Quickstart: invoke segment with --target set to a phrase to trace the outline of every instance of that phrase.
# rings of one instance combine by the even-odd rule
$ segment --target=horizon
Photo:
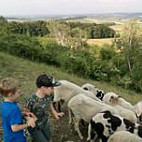
[[[21,15],[16,14],[18,15],[6,15],[4,16],[0,14],[0,16],[6,17],[7,19],[7,17],[10,18],[17,18],[21,17],[19,18],[32,17],[39,17],[37,18],[44,17],[61,17],[65,16],[70,17],[77,17],[81,16],[79,17],[84,16],[84,17],[87,16],[95,16],[93,17],[101,15],[101,16],[104,15],[102,16],[106,15],[104,16],[109,15],[107,16],[113,15],[111,16],[118,15],[125,15],[129,14],[127,15],[132,14],[137,14],[137,15],[141,14],[142,16],[142,11],[140,12],[114,12],[110,13],[112,12],[108,13],[88,13],[76,14],[78,13],[74,14],[49,14],[51,15],[47,14],[27,14],[23,15],[25,14]]]

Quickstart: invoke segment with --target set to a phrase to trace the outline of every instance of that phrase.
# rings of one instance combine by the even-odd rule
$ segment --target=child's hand
[[[32,127],[33,129],[36,125],[36,123],[34,122],[36,122],[34,118],[28,117],[26,117],[27,121],[27,125]]]
[[[60,119],[59,118],[64,116],[64,113],[62,112],[58,113],[57,113],[54,115],[56,119]]]
[[[36,119],[34,120],[37,121],[37,117],[31,112],[23,112],[24,115],[26,115],[25,119],[27,120],[28,116],[29,117]]]

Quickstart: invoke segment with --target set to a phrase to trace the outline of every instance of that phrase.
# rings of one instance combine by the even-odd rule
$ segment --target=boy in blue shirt
[[[26,139],[23,133],[23,129],[30,127],[35,127],[35,119],[31,117],[34,117],[35,116],[31,113],[27,113],[24,115],[31,116],[27,121],[26,124],[22,124],[22,114],[16,102],[15,102],[21,94],[19,89],[17,81],[11,78],[5,78],[0,85],[0,94],[3,96],[4,100],[1,104],[1,110],[2,126],[4,134],[3,135],[4,142],[26,142]]]

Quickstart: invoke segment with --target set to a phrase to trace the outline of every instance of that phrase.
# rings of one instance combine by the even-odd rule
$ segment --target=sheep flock
[[[133,105],[122,97],[117,94],[114,92],[108,92],[106,93],[92,84],[87,83],[81,86],[79,86],[73,83],[66,80],[60,80],[61,84],[61,86],[56,87],[54,90],[54,100],[55,107],[58,111],[62,111],[62,103],[65,102],[67,108],[69,113],[69,121],[70,125],[74,124],[73,125],[80,139],[85,139],[87,140],[85,141],[96,142],[142,142],[142,101],[139,101],[137,104]],[[87,124],[88,130],[87,137],[85,138],[83,135],[80,130],[80,125],[79,125],[82,121],[86,122],[88,125]]]

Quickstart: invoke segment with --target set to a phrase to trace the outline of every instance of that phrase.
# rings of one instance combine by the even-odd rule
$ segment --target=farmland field
[[[101,46],[105,44],[111,45],[114,41],[114,38],[105,38],[101,39],[89,39],[85,41],[90,45],[94,45]]]

